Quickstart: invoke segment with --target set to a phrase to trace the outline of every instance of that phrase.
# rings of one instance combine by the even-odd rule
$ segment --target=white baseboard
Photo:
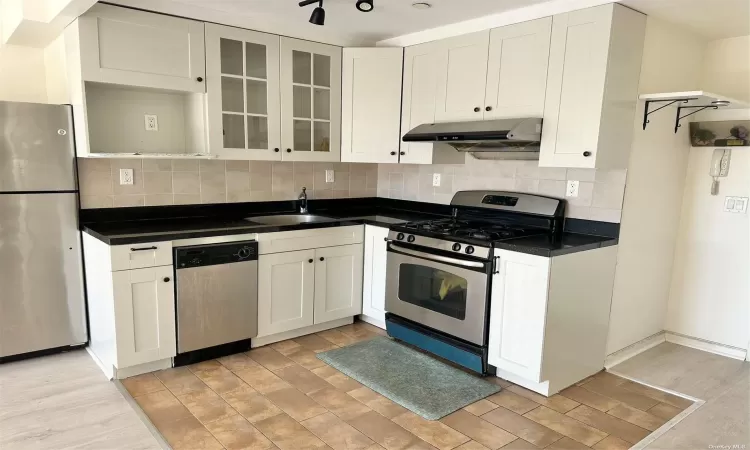
[[[93,351],[90,346],[87,346],[86,349],[87,352],[96,364],[110,381],[114,378],[114,368],[112,367],[107,368],[97,356]]]
[[[514,384],[519,385],[533,391],[545,396],[549,396],[558,392],[556,391],[552,391],[549,381],[540,382],[536,382],[526,379],[511,372],[506,371],[496,367],[496,375],[497,377],[510,382]]]
[[[114,374],[114,378],[119,379],[123,379],[139,375],[173,367],[172,357],[160,360],[151,362],[128,367],[115,369]]]
[[[365,322],[377,327],[385,330],[386,329],[386,325],[384,320],[380,320],[363,314],[358,316],[361,321]]]
[[[665,333],[667,343],[669,342],[705,351],[734,359],[745,360],[747,356],[747,350],[704,340],[675,333],[669,332]]]
[[[605,359],[604,368],[609,369],[629,359],[666,341],[665,332],[663,331],[655,334],[613,353],[607,356]]]
[[[251,339],[251,347],[255,348],[286,340],[335,328],[353,323],[353,317],[349,317],[340,319],[315,325],[272,335],[255,338]]]

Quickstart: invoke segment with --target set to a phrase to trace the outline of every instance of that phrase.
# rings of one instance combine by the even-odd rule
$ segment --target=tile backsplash
[[[307,188],[310,199],[365,197],[374,197],[377,193],[378,170],[376,164],[318,163],[168,159],[159,160],[145,159],[106,159],[78,158],[82,208],[98,208],[184,204],[224,203],[296,199],[303,186]],[[119,172],[121,168],[134,169],[134,185],[119,185]],[[326,183],[325,170],[334,170],[334,183]]]
[[[567,217],[620,223],[626,180],[626,170],[608,171],[589,169],[540,168],[537,161],[478,160],[467,154],[466,165],[426,165],[382,164],[378,165],[378,196],[399,199],[448,204],[456,191],[464,190],[489,189],[533,193],[561,198],[565,197],[566,180],[576,180],[580,181],[578,198],[566,198],[568,202]],[[433,187],[433,174],[441,174],[441,186]]]
[[[502,190],[535,193],[563,198],[567,180],[579,180],[579,197],[568,199],[568,217],[620,223],[626,180],[626,170],[607,171],[588,169],[538,168],[537,161],[507,161],[479,160],[467,155],[466,165],[436,165],[272,162],[254,161],[115,159],[79,158],[79,170],[82,208],[92,208],[245,202],[296,199],[302,187],[307,187],[310,199],[372,197],[381,197],[448,204],[456,191],[475,189]],[[119,185],[119,168],[134,169],[134,185]],[[325,170],[334,170],[334,183],[326,183]],[[433,176],[436,172],[441,175],[441,185],[433,188]]]

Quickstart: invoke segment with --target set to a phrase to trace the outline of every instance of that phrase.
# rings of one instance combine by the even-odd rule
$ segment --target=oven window
[[[467,291],[468,287],[466,279],[442,270],[415,264],[401,264],[399,270],[399,279],[398,294],[400,300],[412,304],[461,320],[465,320],[467,301]]]

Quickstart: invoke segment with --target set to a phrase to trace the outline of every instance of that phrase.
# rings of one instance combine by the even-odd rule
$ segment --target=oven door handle
[[[479,268],[485,268],[485,263],[483,262],[467,261],[444,256],[431,254],[403,247],[393,243],[389,243],[389,247],[396,250],[401,253],[420,258],[432,261],[452,264],[464,267]]]

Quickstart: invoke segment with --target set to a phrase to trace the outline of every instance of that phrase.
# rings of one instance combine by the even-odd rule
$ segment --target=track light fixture
[[[374,9],[373,0],[357,0],[356,5],[357,9],[360,11],[365,12],[369,12],[373,10]]]
[[[309,22],[313,24],[323,26],[325,22],[325,11],[323,8],[323,0],[304,0],[299,3],[299,7],[303,7],[314,3],[318,3],[318,5],[313,11],[310,17]]]
[[[325,11],[323,8],[323,0],[304,0],[299,2],[299,6],[302,7],[317,3],[319,4],[312,12],[309,22],[313,24],[322,26],[325,22]],[[356,0],[356,6],[359,11],[365,12],[369,12],[374,9],[373,0]]]

